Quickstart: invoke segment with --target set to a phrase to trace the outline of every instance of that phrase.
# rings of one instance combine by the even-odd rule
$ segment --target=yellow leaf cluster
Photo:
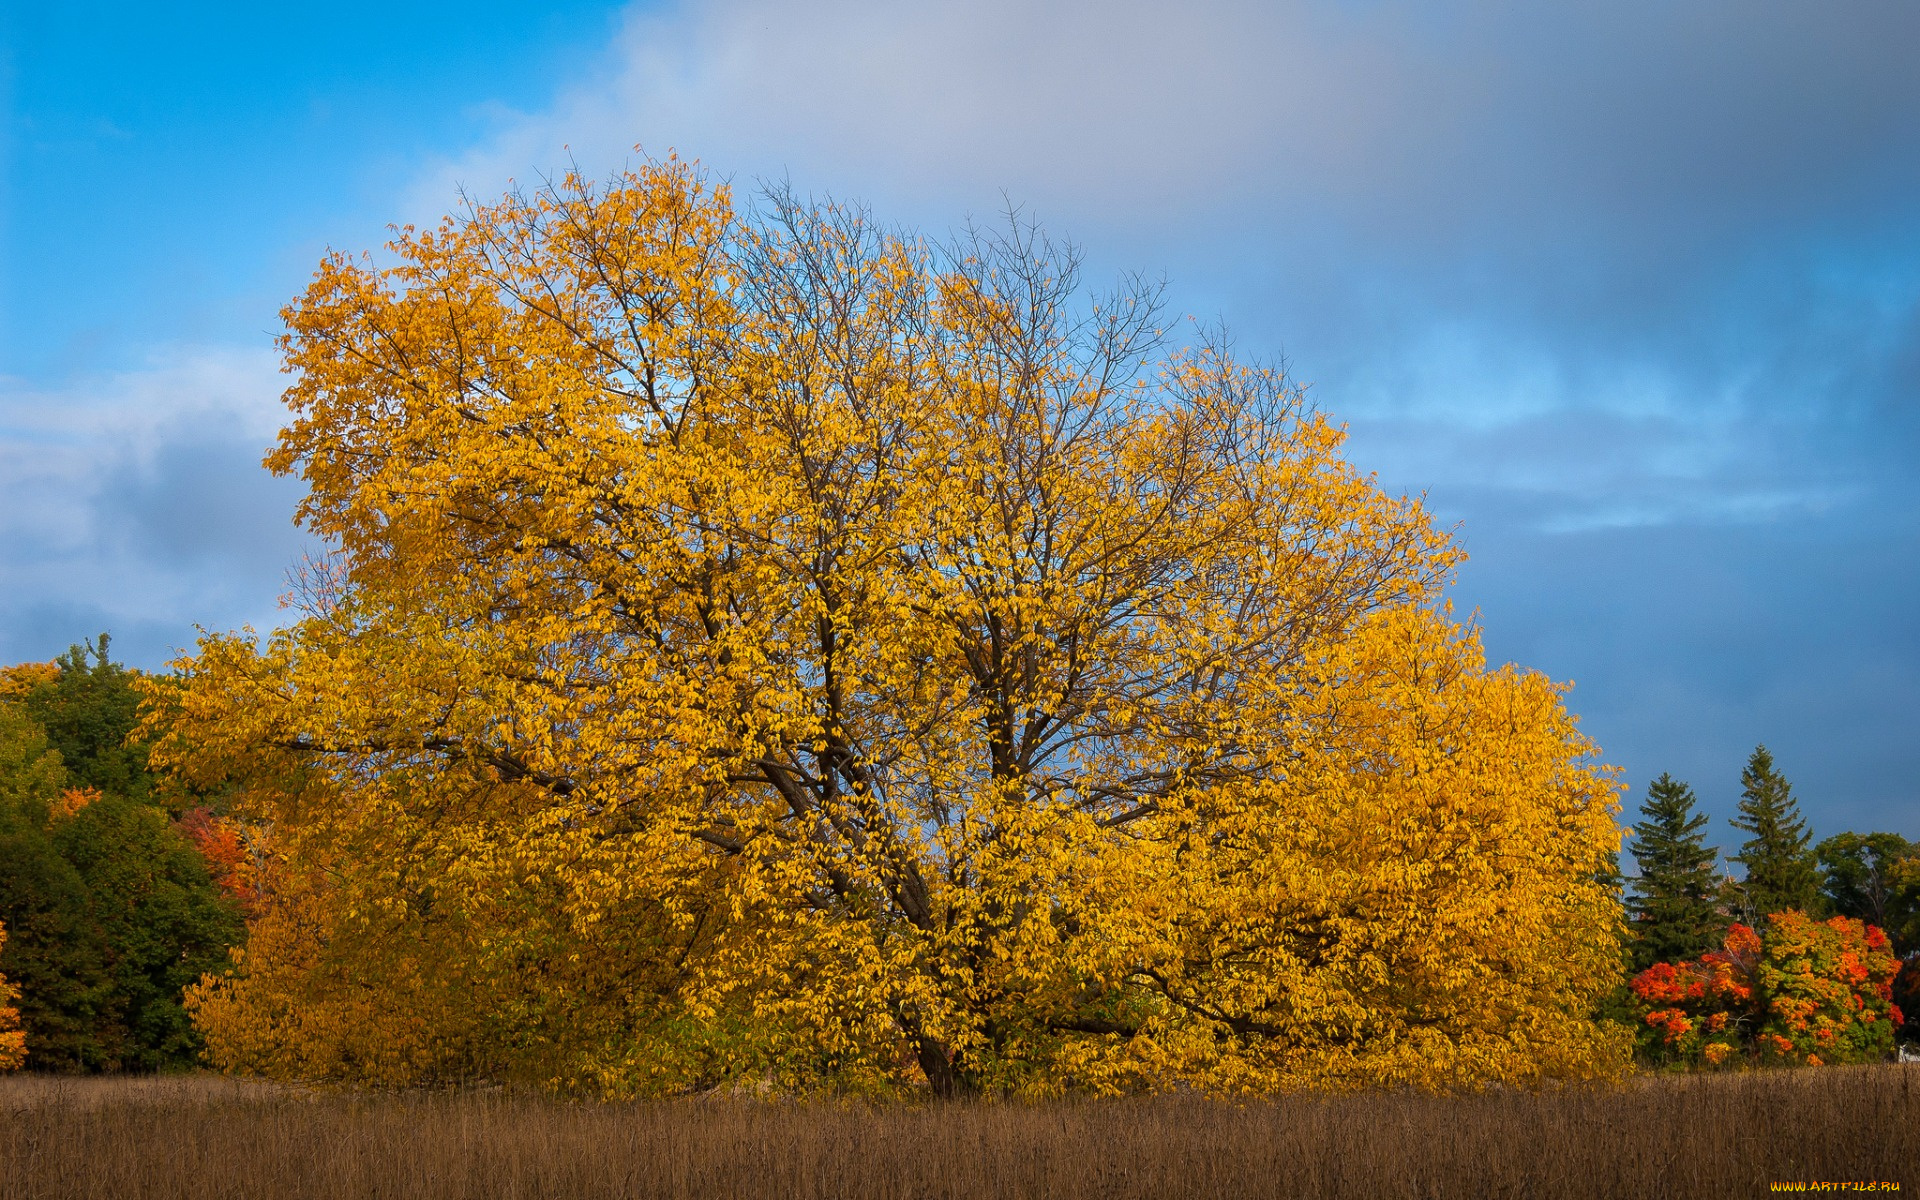
[[[1276,370],[1237,363],[1220,337],[1170,339],[1154,288],[1088,294],[1073,251],[1020,224],[937,247],[879,227],[865,211],[772,193],[744,213],[698,170],[669,158],[599,186],[575,177],[396,240],[388,266],[336,255],[284,315],[291,421],[268,463],[308,482],[302,519],[339,549],[299,586],[304,619],[269,638],[208,636],[153,712],[157,760],[192,778],[241,777],[299,892],[259,922],[235,974],[202,987],[197,1015],[218,1060],[268,1073],[403,1078],[514,1074],[617,1091],[660,1091],[760,1077],[787,1087],[1039,1094],[1194,1086],[1224,1092],[1387,1082],[1435,1087],[1615,1073],[1626,1048],[1588,1015],[1617,975],[1617,911],[1605,882],[1617,798],[1550,682],[1510,669],[1492,671],[1442,601],[1458,552],[1414,501],[1389,497],[1339,456],[1343,433]]]
[[[58,662],[27,662],[0,667],[0,703],[23,699],[37,688],[55,682],[59,676]]]

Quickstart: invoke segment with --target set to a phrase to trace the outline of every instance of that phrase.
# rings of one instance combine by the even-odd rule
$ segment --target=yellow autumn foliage
[[[747,213],[693,167],[668,159],[596,187],[576,178],[398,237],[387,266],[335,255],[285,315],[292,418],[268,464],[308,482],[303,521],[339,549],[302,583],[303,620],[267,638],[208,636],[153,706],[157,761],[195,780],[245,779],[242,815],[271,837],[286,883],[232,974],[203,984],[195,1012],[216,1062],[269,1074],[394,1080],[518,1076],[630,1094],[761,1078],[784,1088],[1045,1094],[1193,1086],[1223,1093],[1384,1083],[1437,1087],[1616,1074],[1627,1047],[1589,1014],[1618,976],[1618,910],[1607,888],[1617,790],[1546,679],[1485,664],[1474,633],[1450,619],[1442,593],[1460,554],[1414,501],[1389,497],[1340,457],[1343,434],[1276,370],[1238,363],[1218,337],[1171,340],[1153,288],[1088,295],[1071,252],[1023,225],[937,247],[878,227],[863,211],[772,193]]]
[[[59,666],[57,662],[27,662],[0,667],[0,702],[17,701],[24,698],[36,688],[53,682],[59,678]]]

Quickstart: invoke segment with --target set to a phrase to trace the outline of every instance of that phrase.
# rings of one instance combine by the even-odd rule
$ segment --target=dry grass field
[[[382,1198],[682,1197],[802,1200],[967,1197],[1424,1197],[1720,1197],[1770,1194],[1773,1181],[1876,1181],[1920,1189],[1920,1067],[1883,1067],[1643,1080],[1622,1088],[1442,1098],[1404,1094],[1292,1099],[1242,1106],[1179,1098],[1025,1106],[928,1104],[885,1108],[698,1100],[625,1105],[578,1104],[492,1093],[307,1093],[211,1078],[64,1079],[29,1076],[0,1078],[0,1197]]]

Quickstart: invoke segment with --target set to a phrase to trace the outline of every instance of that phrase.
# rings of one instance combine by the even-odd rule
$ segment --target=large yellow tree
[[[1614,787],[1546,679],[1485,665],[1472,631],[1450,621],[1442,592],[1459,555],[1414,501],[1391,498],[1340,458],[1342,434],[1276,371],[1238,364],[1218,338],[1169,339],[1154,288],[1088,294],[1071,251],[1018,224],[937,247],[879,228],[862,211],[773,193],[744,215],[697,170],[669,159],[597,187],[575,178],[397,238],[387,266],[336,255],[286,314],[291,421],[268,465],[307,481],[304,522],[339,548],[301,587],[304,619],[267,639],[209,636],[155,709],[163,760],[194,780],[244,779],[238,817],[273,845],[284,886],[236,970],[195,997],[215,1058],[239,1069],[402,1078],[517,1073],[619,1091],[667,1090],[769,1073],[781,1086],[1039,1093],[1196,1085],[1222,1091],[1383,1081],[1436,1086],[1618,1071],[1625,1049],[1589,1012],[1617,976]]]

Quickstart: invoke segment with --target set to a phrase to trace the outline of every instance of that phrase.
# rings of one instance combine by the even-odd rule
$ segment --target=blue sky
[[[1691,781],[1715,814],[1731,813],[1745,754],[1764,740],[1820,833],[1873,828],[1920,834],[1920,101],[1920,9],[1903,0],[1463,3],[963,3],[436,4],[317,6],[7,5],[0,21],[0,662],[45,657],[103,628],[132,662],[157,667],[202,627],[271,626],[287,568],[304,547],[288,518],[298,487],[257,467],[277,428],[276,317],[326,247],[372,249],[390,222],[420,222],[576,160],[594,173],[670,147],[744,183],[771,176],[872,203],[883,215],[936,232],[1012,201],[1085,246],[1093,270],[1166,273],[1176,306],[1227,322],[1248,354],[1285,356],[1324,408],[1350,423],[1354,459],[1396,491],[1422,492],[1469,549],[1455,603],[1479,614],[1489,653],[1576,683],[1569,702],[1637,795],[1662,770]]]

